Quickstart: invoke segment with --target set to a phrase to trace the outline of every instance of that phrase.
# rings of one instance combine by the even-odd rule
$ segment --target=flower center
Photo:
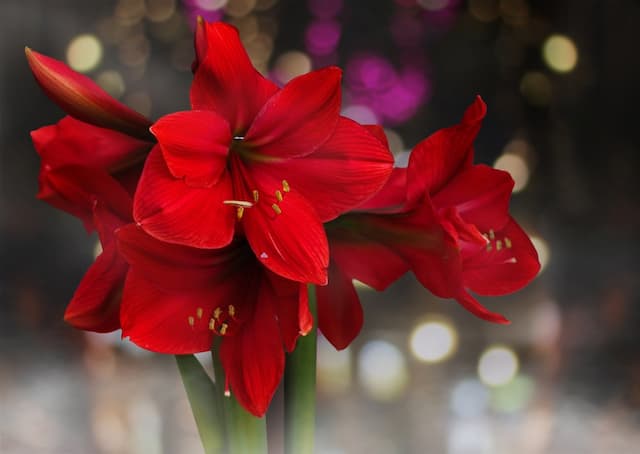
[[[499,252],[504,251],[508,249],[512,249],[513,245],[512,240],[508,237],[504,236],[504,238],[498,239],[493,229],[490,229],[488,233],[483,233],[483,235],[487,241],[485,248],[487,252]],[[504,262],[512,262],[514,263],[518,260],[514,257],[512,257]]]
[[[239,324],[235,306],[230,304],[225,307],[221,306],[215,308],[208,319],[207,328],[215,334],[220,336],[231,335],[236,331]],[[187,321],[190,326],[194,328],[199,325],[207,321],[203,320],[204,312],[203,307],[197,307],[195,315],[188,316]]]

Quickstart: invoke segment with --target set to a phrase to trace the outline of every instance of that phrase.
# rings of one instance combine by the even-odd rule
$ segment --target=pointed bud
[[[206,29],[207,24],[201,15],[197,17],[195,32],[194,37],[195,58],[192,64],[192,71],[194,74],[197,70],[200,64],[204,59],[206,55],[207,48]]]
[[[113,98],[89,78],[74,71],[62,62],[33,51],[27,47],[25,53],[35,79],[48,96],[69,114],[77,119],[94,125],[119,131],[131,136],[148,140],[153,140],[148,130],[151,124],[148,119]]]

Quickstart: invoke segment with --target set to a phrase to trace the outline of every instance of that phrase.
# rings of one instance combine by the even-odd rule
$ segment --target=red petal
[[[77,328],[90,331],[103,332],[109,332],[120,328],[119,318],[123,284],[128,267],[114,246],[105,248],[85,274],[65,312],[65,321]]]
[[[247,239],[259,261],[276,274],[295,281],[325,285],[327,278],[327,269],[329,256],[327,239],[323,228],[312,207],[296,192],[285,193],[281,203],[269,196],[267,191],[262,191],[259,200],[252,208],[244,210],[244,228]],[[268,186],[275,187],[275,185],[266,184],[260,187]]]
[[[160,149],[157,147],[152,150],[148,158],[140,180],[134,201],[134,218],[147,233],[162,241],[204,248],[212,248],[223,247],[230,243],[233,235],[235,220],[235,208],[225,205],[223,201],[232,199],[231,179],[225,171],[217,185],[210,188],[193,188],[186,185],[184,181],[176,179],[170,173],[164,161]]]
[[[342,272],[338,266],[332,262],[329,268],[329,281],[327,286],[320,286],[316,287],[318,310],[318,325],[323,334],[336,349],[340,350],[346,348],[360,332],[363,322],[363,312],[355,289],[349,276]]]
[[[465,285],[478,294],[487,295],[501,295],[510,293],[520,289],[530,282],[539,272],[540,266],[536,250],[527,235],[514,220],[510,219],[505,228],[495,233],[495,238],[491,242],[491,249],[483,248],[476,254],[467,257],[463,249],[464,265],[464,277]],[[501,241],[501,249],[497,249],[497,241]]]
[[[473,142],[481,126],[481,122],[486,112],[486,106],[479,96],[467,110],[463,119],[462,123],[436,132],[420,143],[411,152],[408,169],[408,188],[410,200],[420,199],[425,192],[435,194],[453,177],[470,163]]]
[[[514,183],[510,175],[506,172],[494,169],[484,165],[475,165],[460,173],[447,183],[432,199],[435,206],[439,209],[450,207],[455,207],[461,217],[467,222],[475,224],[481,231],[486,232],[490,229],[497,230],[501,229],[509,219],[508,215],[509,201]]]
[[[264,77],[253,67],[234,27],[220,22],[206,24],[206,46],[196,44],[200,49],[206,48],[206,57],[203,61],[198,53],[199,64],[191,88],[191,102],[193,110],[211,110],[215,111],[227,120],[234,135],[240,135],[244,134],[266,101],[278,90],[277,86]]]
[[[381,213],[397,213],[406,211],[405,205],[407,193],[406,183],[407,179],[407,168],[392,168],[392,172],[385,184],[374,196],[356,208],[357,211],[363,211]]]
[[[194,42],[195,58],[192,64],[192,71],[194,74],[197,70],[201,62],[205,59],[207,50],[207,45],[206,30],[207,24],[201,16],[198,16],[194,33]]]
[[[248,254],[243,254],[240,248],[232,246],[216,250],[195,248],[159,241],[146,234],[133,223],[119,229],[117,233],[118,246],[123,256],[133,269],[155,285],[163,289],[176,291],[194,289],[205,289],[218,285],[236,271],[242,267],[246,268],[247,259],[254,260],[247,247]]]
[[[264,415],[284,372],[285,359],[275,309],[274,293],[270,290],[268,284],[262,282],[252,317],[243,324],[241,329],[236,335],[225,337],[221,345],[220,356],[230,388],[241,405],[254,415],[260,417]]]
[[[389,149],[389,145],[386,134],[381,126],[377,125],[362,125],[367,131],[379,140],[385,148]]]
[[[307,155],[319,148],[332,134],[338,121],[341,99],[340,83],[342,71],[335,67],[329,67],[299,76],[290,81],[284,88],[270,98],[264,106],[245,135],[245,141],[247,145],[256,149],[256,153],[264,157],[285,158]]]
[[[145,349],[162,353],[183,354],[207,351],[211,348],[214,334],[208,327],[209,322],[213,309],[231,300],[234,295],[234,286],[222,284],[216,287],[207,289],[172,291],[162,290],[132,268],[127,275],[121,309],[121,323],[124,337],[129,337],[132,342]]]
[[[136,139],[116,131],[95,126],[67,116],[54,125],[46,126],[31,132],[32,141],[44,164],[51,168],[55,168],[67,165],[75,165],[103,169],[112,173],[128,167],[144,159],[151,146],[149,142]]]
[[[298,159],[291,159],[281,163],[252,164],[255,172],[268,173],[277,181],[287,180],[292,190],[300,194],[313,206],[321,221],[325,222],[352,208],[356,207],[376,193],[383,185],[391,173],[393,162],[393,158],[389,151],[373,136],[355,122],[346,118],[341,118],[331,138],[315,152]]]
[[[176,178],[184,178],[187,185],[198,187],[210,187],[217,183],[226,169],[227,156],[231,142],[231,133],[227,122],[213,111],[187,111],[171,114],[163,117],[151,127],[151,131],[157,138],[167,165],[172,175]]]
[[[463,291],[455,298],[464,308],[477,317],[487,321],[502,324],[508,324],[511,322],[500,314],[492,312],[487,309],[483,306],[473,297],[467,291]]]
[[[149,139],[150,135],[148,129],[151,124],[146,118],[113,98],[89,78],[72,70],[68,66],[61,62],[26,48],[25,53],[32,72],[38,83],[48,96],[64,110],[79,120],[98,126],[113,129],[138,138]]]
[[[276,312],[281,335],[285,347],[288,352],[293,352],[298,338],[301,334],[305,334],[310,330],[309,321],[311,315],[309,311],[306,285],[297,282],[284,279],[277,275],[267,272],[269,278],[265,285],[269,287],[264,290],[270,293],[269,299],[273,301]]]

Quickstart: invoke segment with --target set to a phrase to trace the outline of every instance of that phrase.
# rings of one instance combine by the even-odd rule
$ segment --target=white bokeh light
[[[489,386],[500,386],[508,383],[514,378],[518,371],[519,366],[519,362],[517,357],[513,350],[505,346],[495,345],[487,349],[480,357],[478,367],[478,373],[481,381]]]
[[[394,345],[384,340],[373,340],[365,344],[359,354],[358,361],[358,377],[361,385],[368,394],[374,399],[384,401],[392,400],[403,393],[408,383],[408,372],[405,358],[401,351]]]
[[[448,358],[454,352],[457,345],[457,335],[455,329],[448,323],[444,321],[430,321],[419,325],[413,330],[410,339],[410,348],[415,357],[421,361],[434,363],[442,361]]]

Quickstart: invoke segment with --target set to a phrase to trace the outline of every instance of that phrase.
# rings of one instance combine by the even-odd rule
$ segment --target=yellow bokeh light
[[[392,400],[400,396],[405,390],[408,384],[409,375],[405,358],[400,350],[392,344],[383,340],[373,340],[365,344],[360,352],[358,359],[358,378],[365,391],[374,399],[382,401]]]
[[[514,193],[518,192],[524,189],[528,183],[530,174],[527,162],[522,156],[511,153],[504,153],[494,162],[494,168],[508,172],[512,177],[515,183],[513,190]]]
[[[88,72],[96,68],[101,61],[103,52],[102,44],[96,36],[91,34],[81,34],[72,39],[67,48],[66,56],[69,66],[73,69],[80,72]]]
[[[457,347],[457,334],[453,326],[449,323],[445,321],[430,321],[418,325],[413,331],[410,337],[410,348],[414,356],[421,361],[432,363],[440,362],[445,360],[450,357]]]
[[[519,366],[518,358],[513,350],[505,346],[496,345],[490,347],[481,355],[478,365],[478,374],[481,381],[488,386],[500,386],[511,382],[518,372]]]
[[[96,82],[106,91],[113,97],[118,98],[124,93],[125,89],[125,83],[123,78],[121,74],[114,70],[107,70],[100,73],[96,78]]]
[[[549,36],[544,43],[542,52],[545,63],[553,70],[559,73],[566,73],[572,71],[576,66],[578,59],[578,51],[576,45],[569,37],[558,34]]]
[[[551,253],[550,248],[547,242],[542,238],[531,234],[530,238],[538,254],[538,256],[541,266],[540,273],[546,268],[551,258]]]
[[[306,53],[298,51],[290,51],[284,53],[277,58],[273,68],[278,78],[282,83],[286,83],[290,80],[295,77],[309,72],[312,68],[311,60]]]

